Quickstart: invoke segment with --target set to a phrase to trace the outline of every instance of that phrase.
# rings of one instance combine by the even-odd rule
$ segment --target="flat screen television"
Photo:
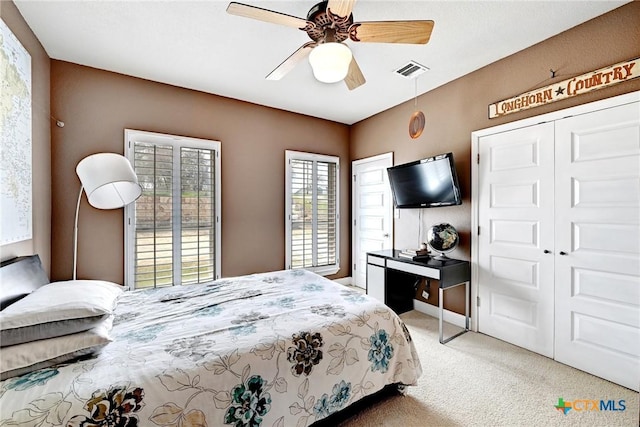
[[[404,164],[391,167],[387,169],[390,184],[396,208],[426,208],[458,205],[462,203],[458,181],[452,152],[443,154]]]

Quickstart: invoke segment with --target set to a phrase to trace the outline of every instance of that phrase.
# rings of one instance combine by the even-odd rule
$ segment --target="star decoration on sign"
[[[564,88],[562,87],[558,87],[555,92],[557,96],[558,95],[564,94]]]

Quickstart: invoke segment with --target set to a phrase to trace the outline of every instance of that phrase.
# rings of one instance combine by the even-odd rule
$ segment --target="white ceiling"
[[[361,43],[347,41],[367,81],[363,86],[349,92],[344,83],[324,84],[314,80],[308,61],[304,60],[280,81],[268,81],[263,78],[300,46],[310,40],[302,30],[226,14],[227,1],[107,1],[13,0],[51,58],[89,66],[348,124],[353,124],[415,97],[415,81],[400,77],[393,72],[411,59],[431,69],[417,79],[418,93],[421,94],[620,6],[628,1],[395,1],[359,0],[353,10],[354,21],[431,19],[436,22],[429,44],[424,45]],[[316,1],[281,1],[241,0],[245,3],[303,18]]]

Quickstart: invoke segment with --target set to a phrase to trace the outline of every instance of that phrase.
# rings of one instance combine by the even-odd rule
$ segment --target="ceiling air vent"
[[[429,70],[427,67],[420,64],[412,60],[406,64],[395,70],[395,73],[405,78],[409,79],[413,79]]]

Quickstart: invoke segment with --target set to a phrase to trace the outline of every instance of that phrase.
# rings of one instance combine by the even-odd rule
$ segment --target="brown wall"
[[[0,1],[0,15],[32,55],[33,85],[33,203],[34,239],[0,247],[0,258],[39,253],[53,280],[71,277],[73,220],[79,183],[74,171],[78,161],[88,154],[104,151],[123,152],[123,128],[130,128],[222,140],[223,196],[223,274],[227,276],[277,269],[284,267],[284,149],[291,149],[337,155],[341,157],[342,259],[339,277],[350,274],[349,161],[393,150],[396,164],[447,151],[454,151],[464,198],[463,206],[424,210],[423,227],[446,219],[462,233],[461,247],[451,256],[470,259],[470,132],[476,130],[640,89],[640,79],[491,121],[487,117],[487,105],[530,89],[640,55],[640,2],[629,4],[421,96],[417,103],[428,119],[424,134],[415,142],[408,137],[408,120],[413,110],[413,100],[352,126],[348,126],[59,61],[51,61],[11,1]],[[79,246],[79,276],[117,281],[123,281],[122,211],[97,211],[82,200]],[[395,224],[396,247],[414,247],[417,240],[417,214],[403,210]],[[67,123],[63,129],[52,125],[49,112]],[[453,309],[460,307],[461,293],[451,290]],[[550,79],[550,68],[557,71],[556,80]]]
[[[464,200],[461,206],[423,210],[423,230],[437,222],[448,222],[454,225],[461,235],[461,245],[450,256],[470,260],[471,192],[471,132],[477,130],[625,93],[640,90],[640,78],[562,101],[495,119],[488,120],[488,105],[524,92],[626,60],[640,57],[640,2],[633,2],[569,30],[418,97],[418,106],[426,116],[425,130],[420,138],[413,140],[408,136],[408,121],[414,110],[414,100],[402,104],[352,126],[350,152],[353,160],[393,151],[395,165],[445,152],[453,151]],[[418,217],[414,210],[402,210],[394,225],[396,248],[416,247],[418,231]],[[447,307],[461,313],[464,299],[463,287],[447,292]],[[550,79],[550,69],[556,70],[556,79]],[[437,304],[437,298],[431,297],[428,301]],[[428,73],[420,78],[428,80]]]
[[[0,259],[5,260],[17,256],[39,254],[45,271],[50,272],[51,256],[51,160],[50,137],[51,132],[50,105],[50,60],[45,51],[18,11],[13,2],[0,1],[0,16],[29,53],[31,57],[32,81],[32,219],[32,239],[0,246]]]
[[[56,129],[52,136],[53,196],[52,225],[53,277],[57,279],[71,278],[72,271],[73,222],[80,183],[75,173],[75,166],[85,156],[98,152],[124,153],[124,128],[134,129],[221,141],[222,199],[222,274],[226,277],[266,271],[283,269],[285,260],[284,196],[285,150],[290,149],[339,156],[341,163],[341,189],[349,189],[349,126],[208,94],[60,61],[51,60],[51,108],[54,115],[67,123],[63,129]],[[123,210],[101,211],[92,208],[83,196],[79,222],[78,277],[123,282]],[[334,277],[349,276],[350,259],[349,220],[350,203],[349,191],[343,190],[341,194],[341,225],[343,238],[341,244],[341,269]]]

